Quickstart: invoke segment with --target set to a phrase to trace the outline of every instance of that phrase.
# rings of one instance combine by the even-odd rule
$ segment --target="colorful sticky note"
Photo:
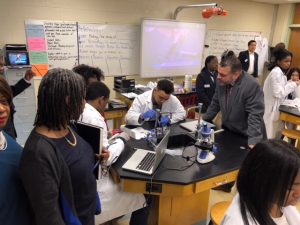
[[[32,71],[38,76],[43,76],[47,73],[49,69],[48,64],[33,64],[32,67]]]
[[[30,63],[33,64],[48,64],[48,55],[46,51],[36,52],[31,51],[30,53],[29,51]]]
[[[42,25],[36,25],[30,24],[26,24],[25,26],[26,34],[27,38],[34,37],[46,38],[45,37],[44,26]]]
[[[28,46],[28,50],[31,51],[46,51],[46,47],[45,38],[28,38],[27,40]]]

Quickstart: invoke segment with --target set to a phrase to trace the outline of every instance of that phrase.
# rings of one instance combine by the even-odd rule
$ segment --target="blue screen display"
[[[11,52],[9,53],[8,54],[8,58],[9,64],[13,66],[14,65],[29,65],[28,53],[26,52]]]

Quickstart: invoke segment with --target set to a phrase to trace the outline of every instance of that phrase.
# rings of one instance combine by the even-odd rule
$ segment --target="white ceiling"
[[[251,1],[260,2],[274,4],[281,4],[296,3],[300,3],[300,0],[253,0]]]

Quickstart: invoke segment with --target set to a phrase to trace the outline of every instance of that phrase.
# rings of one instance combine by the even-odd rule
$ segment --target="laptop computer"
[[[163,138],[160,142],[155,148],[155,151],[151,151],[143,149],[137,149],[134,153],[126,162],[122,167],[122,169],[145,174],[150,175],[152,175],[155,171],[159,165],[165,155],[165,151],[167,148],[167,146],[170,134],[170,131],[167,131],[167,132]]]
[[[179,124],[179,126],[187,130],[192,132],[196,132],[196,129],[198,124],[198,120],[191,120],[193,121],[184,122]],[[208,122],[206,122],[208,126],[208,127],[213,128],[215,127],[215,125]],[[200,123],[204,123],[206,121],[201,120]]]
[[[101,154],[102,150],[103,142],[103,131],[101,127],[96,126],[79,121],[75,121],[77,122],[74,122],[75,129],[79,136],[81,136],[84,140],[90,144],[93,149],[95,154]],[[94,169],[94,174],[97,179],[98,179],[99,164]]]

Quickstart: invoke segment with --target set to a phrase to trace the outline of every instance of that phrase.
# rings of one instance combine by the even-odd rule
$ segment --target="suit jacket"
[[[249,68],[249,51],[248,50],[240,52],[238,57],[241,62],[243,70],[247,72]],[[253,74],[250,75],[253,75],[254,77],[258,77],[258,55],[255,51],[254,54],[254,70]]]
[[[11,105],[11,111],[10,116],[5,127],[4,126],[4,131],[9,134],[12,138],[16,139],[17,135],[15,128],[14,123],[13,117],[15,112],[15,107],[13,103]],[[12,92],[14,98],[16,96],[22,92],[32,84],[28,83],[22,78],[14,85],[10,85]]]
[[[261,140],[266,137],[265,127],[263,119],[264,109],[264,101],[263,92],[257,81],[253,77],[246,73],[247,72],[242,71],[241,75],[236,81],[233,87],[226,103],[226,85],[221,85],[218,81],[217,83],[216,90],[214,96],[210,105],[207,111],[203,116],[203,120],[210,121],[215,117],[220,110],[222,114],[222,126],[226,129],[243,135],[248,137],[248,144],[250,145],[258,143]]]
[[[217,79],[217,73],[214,73],[213,76],[214,81],[212,81],[211,76],[211,74],[209,70],[205,68],[200,74],[198,74],[196,81],[197,103],[203,103],[202,109],[201,112],[204,113],[205,113],[212,100],[213,96],[215,92],[216,85]]]

